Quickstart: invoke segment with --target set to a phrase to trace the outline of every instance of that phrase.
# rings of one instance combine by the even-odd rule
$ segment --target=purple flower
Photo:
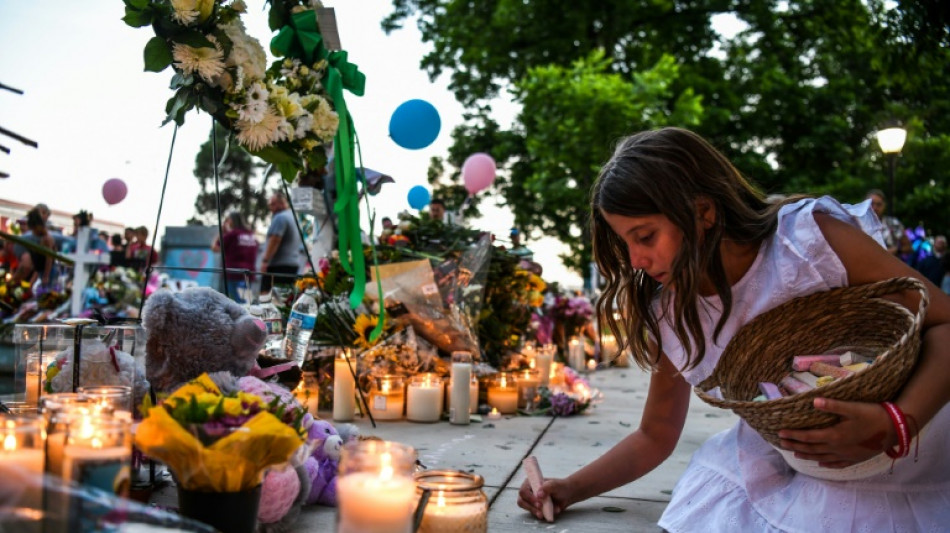
[[[575,400],[565,393],[559,392],[550,397],[552,415],[561,416],[569,416],[575,413]]]

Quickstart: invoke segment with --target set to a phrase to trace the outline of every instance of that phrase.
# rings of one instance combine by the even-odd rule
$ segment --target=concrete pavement
[[[655,524],[670,498],[671,491],[695,449],[710,436],[731,426],[738,419],[733,413],[708,406],[696,397],[692,398],[686,426],[680,441],[673,454],[666,462],[642,479],[571,507],[552,524],[543,523],[516,506],[517,492],[524,479],[521,459],[535,454],[545,477],[563,477],[595,459],[636,428],[646,396],[650,376],[635,367],[598,370],[588,376],[592,387],[603,392],[603,400],[582,415],[564,418],[536,417],[510,417],[457,427],[446,422],[423,424],[405,421],[379,422],[374,429],[367,418],[354,421],[363,434],[415,446],[420,461],[428,468],[455,469],[474,472],[485,478],[485,492],[491,502],[489,521],[489,532],[540,531],[562,533],[572,531],[590,533],[628,531],[661,531]],[[305,507],[293,531],[334,531],[336,514],[333,507]],[[165,504],[174,505],[174,488],[155,498]]]

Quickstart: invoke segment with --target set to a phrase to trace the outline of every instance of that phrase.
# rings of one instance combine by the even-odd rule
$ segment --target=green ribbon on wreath
[[[307,10],[292,15],[288,24],[281,28],[277,35],[271,40],[271,49],[275,56],[283,56],[299,59],[311,67],[320,56],[318,52],[322,51],[325,57],[322,44],[323,40],[318,27],[315,12]]]
[[[366,280],[365,263],[359,221],[359,209],[358,178],[355,166],[354,138],[355,130],[343,94],[344,88],[361,97],[365,89],[365,76],[356,65],[349,62],[346,51],[330,52],[325,48],[314,11],[308,10],[292,15],[288,25],[284,26],[271,42],[272,51],[276,54],[299,59],[311,66],[318,61],[324,59],[328,62],[324,84],[339,118],[339,126],[334,138],[334,158],[337,199],[334,206],[334,211],[338,218],[338,246],[341,264],[346,272],[354,277],[354,287],[350,294],[350,306],[354,309],[360,305],[364,296]]]

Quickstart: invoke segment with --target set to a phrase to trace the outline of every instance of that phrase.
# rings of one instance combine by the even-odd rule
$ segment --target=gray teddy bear
[[[263,323],[249,314],[243,307],[211,288],[197,287],[178,292],[161,289],[149,296],[143,310],[143,324],[147,334],[146,353],[146,376],[156,392],[167,392],[205,372],[226,371],[238,377],[247,375],[254,366],[258,353],[264,342],[266,334]]]

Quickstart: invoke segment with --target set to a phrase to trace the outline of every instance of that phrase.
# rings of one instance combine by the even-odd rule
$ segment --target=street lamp
[[[889,175],[889,188],[890,200],[887,204],[889,213],[892,217],[896,211],[895,180],[896,158],[900,153],[906,140],[907,130],[898,126],[878,130],[876,134],[878,143],[882,151],[888,159]]]

